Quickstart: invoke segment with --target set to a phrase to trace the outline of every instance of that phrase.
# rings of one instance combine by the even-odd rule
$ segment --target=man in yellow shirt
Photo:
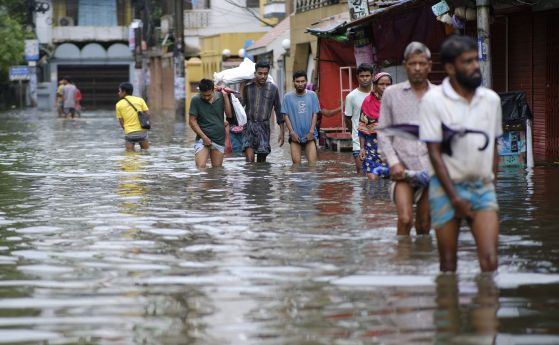
[[[56,105],[59,118],[60,116],[61,118],[64,114],[63,108],[64,100],[62,92],[63,88],[65,84],[65,80],[64,79],[60,79],[58,83],[58,85],[55,99],[56,101]]]
[[[138,143],[141,149],[146,150],[149,148],[148,135],[148,131],[142,128],[139,119],[137,111],[141,111],[145,113],[149,116],[150,114],[146,103],[142,98],[130,95],[133,93],[133,85],[127,82],[124,82],[119,85],[118,95],[120,100],[116,105],[116,116],[120,124],[124,131],[125,137],[125,147],[126,151],[134,151],[135,143]]]

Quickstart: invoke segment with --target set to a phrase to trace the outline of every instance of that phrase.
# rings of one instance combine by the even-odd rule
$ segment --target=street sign
[[[441,15],[446,13],[450,10],[448,5],[444,0],[441,1],[432,6],[432,11],[436,17],[441,16]]]
[[[35,61],[39,60],[39,41],[36,39],[28,39],[30,40],[25,40],[25,44],[24,57],[25,61]]]
[[[30,80],[31,73],[30,70],[29,66],[10,66],[9,71],[9,80],[11,81],[26,80]]]

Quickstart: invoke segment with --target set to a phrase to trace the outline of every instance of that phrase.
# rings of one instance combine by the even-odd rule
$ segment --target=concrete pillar
[[[477,12],[477,24],[478,46],[481,70],[483,81],[483,86],[490,88],[492,87],[492,77],[491,56],[490,33],[490,0],[476,0]]]

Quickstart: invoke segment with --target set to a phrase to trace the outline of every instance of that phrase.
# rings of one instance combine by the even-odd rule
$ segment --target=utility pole
[[[477,23],[478,45],[480,63],[483,85],[488,88],[492,88],[492,75],[491,56],[490,33],[490,0],[476,0],[477,12]]]
[[[176,110],[181,118],[185,116],[185,80],[184,47],[184,0],[174,0],[175,44],[175,52],[174,56],[175,60],[175,90]]]

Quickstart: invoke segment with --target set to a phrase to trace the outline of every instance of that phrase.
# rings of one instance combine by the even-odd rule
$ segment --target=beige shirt
[[[492,90],[482,87],[478,87],[471,102],[457,94],[447,78],[446,78],[441,85],[432,89],[424,96],[420,106],[420,140],[427,142],[441,142],[443,137],[442,124],[455,130],[466,129],[481,130],[487,134],[489,138],[488,146],[483,151],[478,150],[486,143],[484,137],[479,134],[456,135],[451,142],[452,156],[443,154],[442,158],[451,179],[455,182],[460,182],[470,180],[493,180],[493,170],[494,148],[496,139],[503,134],[502,125],[502,111],[500,97]],[[431,166],[430,173],[434,176],[434,171]]]
[[[415,124],[419,125],[419,108],[420,100],[411,87],[409,81],[405,81],[391,86],[384,91],[381,104],[379,123],[379,127],[385,127],[397,124]],[[415,170],[427,170],[429,166],[429,159],[426,144],[418,140],[412,140],[395,136],[388,136],[379,131],[378,134],[378,146],[380,154],[390,167],[398,163],[403,164],[406,169]],[[429,90],[435,86],[429,82]]]

